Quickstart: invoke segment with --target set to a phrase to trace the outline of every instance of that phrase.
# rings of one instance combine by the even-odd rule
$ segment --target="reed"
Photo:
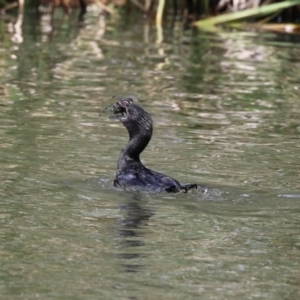
[[[216,25],[225,24],[242,20],[244,20],[251,17],[254,18],[260,17],[273,14],[278,11],[287,8],[297,5],[300,5],[300,0],[287,0],[282,2],[265,5],[257,7],[229,13],[225,13],[214,17],[209,17],[195,22],[192,24],[196,26],[200,29],[206,30],[213,29]]]

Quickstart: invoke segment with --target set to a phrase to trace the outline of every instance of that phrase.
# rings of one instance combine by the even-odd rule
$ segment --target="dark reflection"
[[[87,9],[87,5],[85,1],[83,0],[79,0],[79,4],[80,8],[79,16],[78,17],[79,21],[83,21],[84,17],[85,13],[86,15]]]
[[[121,265],[124,267],[125,272],[136,272],[140,270],[143,266],[139,261],[147,255],[141,253],[143,248],[140,248],[146,245],[145,240],[146,231],[145,229],[148,224],[149,219],[154,215],[154,210],[144,207],[143,201],[145,196],[140,192],[136,191],[129,194],[127,194],[128,202],[120,206],[121,211],[124,213],[124,217],[119,220],[118,234],[119,240],[119,245],[121,252],[117,254],[117,258],[127,261]]]

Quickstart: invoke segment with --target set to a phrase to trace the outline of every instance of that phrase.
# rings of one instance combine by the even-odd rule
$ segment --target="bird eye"
[[[127,106],[132,104],[133,102],[134,101],[130,98],[127,98],[123,100],[125,105]]]

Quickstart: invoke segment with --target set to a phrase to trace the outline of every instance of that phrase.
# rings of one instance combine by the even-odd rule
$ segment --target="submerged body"
[[[162,192],[177,192],[182,191],[187,192],[190,188],[195,188],[204,192],[208,189],[202,185],[192,184],[183,185],[173,178],[145,167],[140,160],[140,154],[147,146],[151,138],[153,129],[151,116],[141,107],[133,103],[133,99],[127,98],[125,99],[119,99],[113,106],[113,117],[118,119],[126,128],[129,134],[129,142],[122,150],[119,157],[117,168],[117,172],[114,181],[114,186],[125,187],[130,187],[140,189],[150,190]]]

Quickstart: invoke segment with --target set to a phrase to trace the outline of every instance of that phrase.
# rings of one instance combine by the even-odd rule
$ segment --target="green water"
[[[39,19],[29,16],[24,18],[22,43],[16,42],[13,33],[8,33],[9,25],[1,20],[2,40],[0,46],[0,255],[0,299],[300,299],[300,186],[299,180],[300,120],[300,39],[296,36],[282,36],[272,33],[223,32],[213,35],[182,31],[179,25],[164,30],[164,43],[156,44],[156,28],[144,23],[140,15],[105,17],[90,11],[83,25],[78,26],[76,13],[66,18],[57,10],[52,20],[46,15]],[[112,103],[112,95],[135,95],[138,103],[151,113],[155,123],[153,139],[141,157],[147,166],[187,183],[203,183],[214,190],[206,197],[194,192],[187,194],[152,194],[117,190],[112,187],[119,152],[128,139],[126,131],[118,122],[98,115],[103,108]]]

